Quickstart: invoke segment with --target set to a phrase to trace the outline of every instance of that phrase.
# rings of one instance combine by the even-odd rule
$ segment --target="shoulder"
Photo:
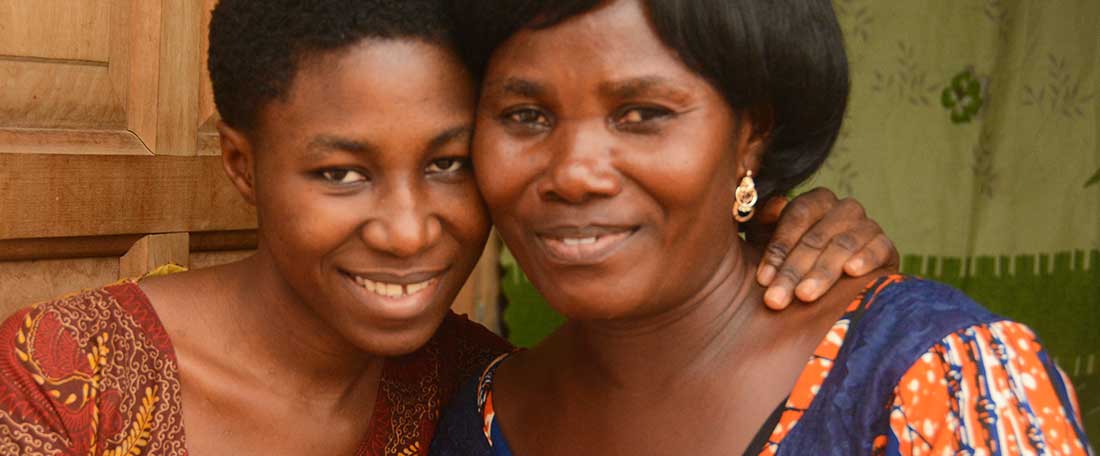
[[[962,329],[1003,320],[1003,318],[982,307],[960,291],[945,284],[904,275],[894,274],[877,279],[865,288],[852,303],[846,316],[850,323],[849,339],[845,344],[849,355],[860,356],[887,357],[901,362],[900,367],[907,367],[910,362],[947,335]]]
[[[909,276],[895,274],[879,278],[866,287],[852,303],[843,320],[848,328],[838,355],[839,370],[834,381],[844,380],[836,387],[856,388],[882,398],[892,390],[897,381],[915,360],[946,336],[962,329],[1003,320],[974,302],[961,292],[946,285]]]
[[[24,349],[41,354],[65,352],[83,347],[97,339],[108,340],[115,337],[139,338],[153,348],[171,355],[171,346],[149,302],[138,286],[132,282],[122,282],[114,285],[74,293],[24,308],[9,316],[0,327],[0,346],[7,352]]]
[[[443,411],[437,431],[430,447],[430,455],[453,456],[487,455],[491,454],[489,429],[493,427],[494,412],[492,402],[492,380],[495,369],[510,354],[502,354],[480,367],[478,375],[472,376],[464,381],[451,402]]]
[[[77,451],[98,438],[104,440],[122,430],[124,418],[142,410],[152,413],[144,404],[149,400],[166,404],[165,398],[179,391],[168,391],[174,384],[175,360],[169,343],[145,297],[134,283],[123,283],[72,294],[22,309],[11,316],[0,326],[0,427],[10,431],[0,439],[19,448],[30,448],[48,441],[54,448],[66,448]],[[63,436],[64,444],[52,440]]]
[[[446,367],[455,377],[456,383],[460,383],[469,377],[477,375],[488,363],[498,356],[512,350],[511,344],[481,325],[469,320],[467,316],[451,313],[446,317],[430,343],[438,346],[441,351]]]
[[[375,405],[373,426],[380,429],[399,428],[415,429],[414,432],[397,435],[390,433],[380,436],[375,448],[426,446],[432,439],[441,410],[448,405],[464,382],[474,377],[493,358],[512,349],[508,343],[482,326],[470,321],[465,317],[451,313],[446,316],[432,338],[422,347],[411,354],[387,360],[379,391],[381,395]]]

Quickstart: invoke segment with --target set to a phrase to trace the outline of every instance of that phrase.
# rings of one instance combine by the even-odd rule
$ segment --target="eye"
[[[461,170],[466,167],[466,159],[459,157],[447,157],[433,160],[427,167],[426,171],[430,174],[449,173],[453,173]]]
[[[351,169],[337,168],[318,171],[318,175],[327,182],[338,185],[349,185],[367,181],[367,177],[362,173]]]
[[[506,112],[503,116],[503,120],[509,123],[520,125],[532,128],[548,128],[551,124],[549,116],[541,110],[530,108],[520,108]]]
[[[641,126],[648,122],[664,119],[674,114],[670,109],[653,106],[632,106],[621,110],[612,120],[615,125],[621,128],[628,128]]]

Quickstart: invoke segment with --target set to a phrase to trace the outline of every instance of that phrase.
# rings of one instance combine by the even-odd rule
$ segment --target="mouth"
[[[598,263],[604,260],[616,251],[637,231],[637,227],[563,227],[538,233],[537,237],[549,257],[556,262],[564,264],[577,265],[589,265]]]
[[[411,283],[396,283],[372,280],[363,276],[351,275],[351,279],[357,284],[368,291],[380,296],[387,298],[401,298],[415,295],[427,289],[436,283],[438,279],[433,277],[427,280]]]
[[[345,271],[343,274],[353,294],[357,295],[360,302],[372,309],[376,317],[389,321],[402,322],[419,319],[432,307],[445,270],[398,275],[385,273],[352,273]]]

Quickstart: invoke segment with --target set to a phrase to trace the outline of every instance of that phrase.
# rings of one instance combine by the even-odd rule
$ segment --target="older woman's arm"
[[[1010,321],[1002,321],[961,330],[944,338],[914,363],[896,386],[890,412],[890,432],[876,440],[876,450],[886,455],[995,454],[1036,454],[1085,455],[1089,454],[1072,386],[1052,361],[1031,330],[1022,324]]]
[[[806,302],[816,301],[845,274],[855,277],[862,276],[881,268],[896,269],[899,263],[899,255],[892,242],[874,220],[868,218],[862,204],[851,198],[839,199],[829,189],[818,188],[797,197],[788,204],[783,198],[774,199],[762,209],[754,222],[746,227],[747,240],[758,245],[766,245],[757,274],[759,284],[768,287],[764,301],[771,309],[782,310],[796,298]]]

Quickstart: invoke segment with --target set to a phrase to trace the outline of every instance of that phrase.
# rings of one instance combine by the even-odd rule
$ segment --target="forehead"
[[[590,11],[570,18],[553,26],[541,29],[524,28],[511,37],[492,55],[487,74],[490,79],[503,73],[527,73],[538,74],[553,73],[576,78],[597,76],[613,79],[639,78],[657,74],[667,77],[692,78],[696,76],[658,37],[650,23],[644,7],[638,0],[619,0],[605,3]],[[583,66],[564,62],[584,62]]]
[[[259,115],[264,131],[276,134],[289,124],[302,131],[321,129],[340,131],[362,131],[375,133],[400,126],[407,130],[413,127],[425,129],[428,135],[470,118],[474,101],[473,81],[453,52],[442,46],[418,40],[388,39],[367,39],[348,48],[307,57],[302,60],[285,99],[271,102]]]

